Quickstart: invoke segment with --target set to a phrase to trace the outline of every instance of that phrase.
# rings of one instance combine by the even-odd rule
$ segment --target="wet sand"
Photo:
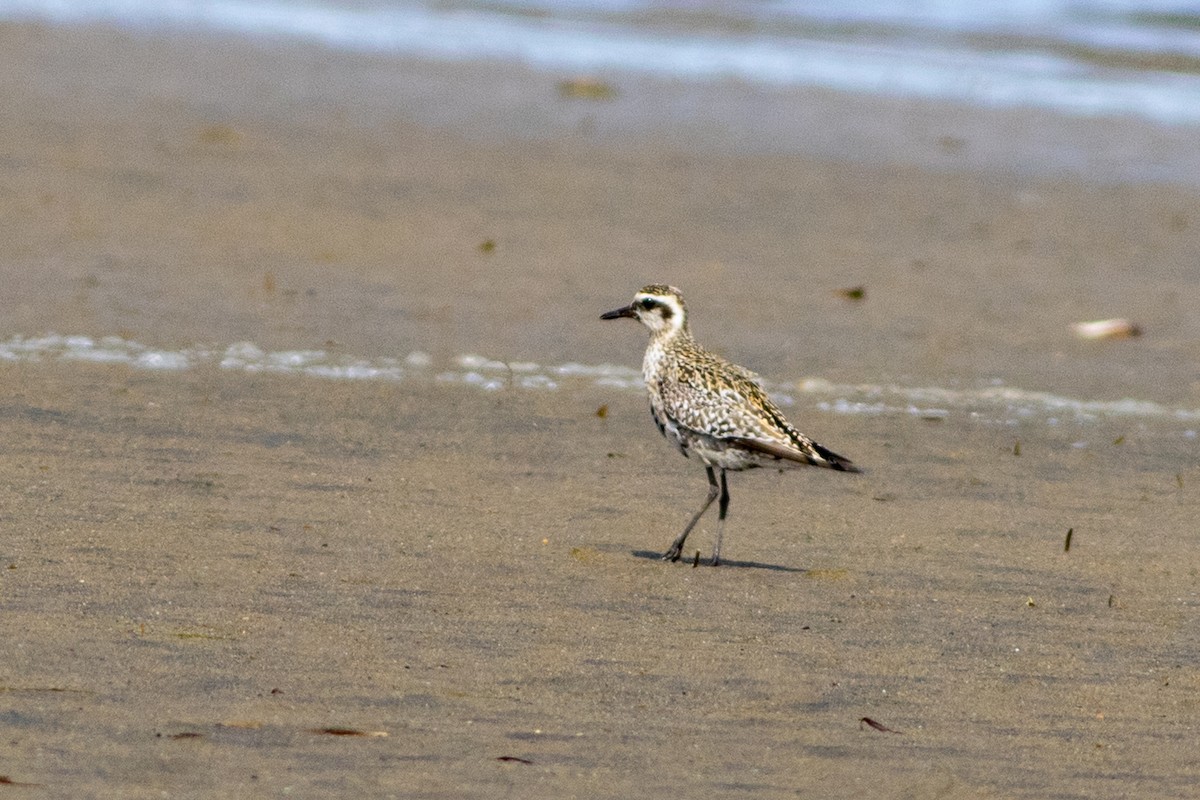
[[[0,768],[28,796],[762,797],[1190,797],[1200,775],[1194,756],[1200,684],[1194,632],[1200,553],[1194,534],[1200,483],[1191,441],[1121,417],[1077,427],[821,414],[801,404],[788,411],[803,430],[867,468],[861,477],[815,471],[735,474],[724,568],[694,568],[655,559],[704,495],[704,474],[657,438],[641,396],[570,381],[558,392],[480,392],[423,379],[392,384],[244,375],[212,368],[158,373],[87,364],[3,364],[0,583],[0,726],[7,744]],[[4,116],[4,333],[113,333],[164,346],[249,339],[267,347],[327,347],[367,354],[429,350],[437,361],[473,349],[497,358],[637,364],[643,333],[594,320],[645,281],[666,278],[687,288],[702,338],[774,378],[970,380],[996,372],[1077,397],[1136,396],[1195,403],[1194,375],[1179,364],[1195,337],[1195,197],[1186,190],[702,149],[700,156],[665,137],[603,136],[601,112],[558,105],[553,82],[502,76],[577,119],[542,135],[479,140],[344,89],[396,79],[396,65],[288,50],[208,49],[192,41],[7,26],[0,34],[3,74]],[[1134,314],[1154,335],[1101,350],[1070,341],[1065,322],[1099,308]],[[447,68],[435,78],[396,82],[414,97],[449,80],[485,93],[470,70]],[[866,282],[868,302],[847,308],[832,290]],[[708,553],[713,529],[706,521],[690,544]]]
[[[1189,453],[1152,451],[1133,438],[1098,452],[1040,436],[1014,457],[1009,440],[966,424],[824,417],[815,432],[871,469],[863,478],[814,471],[734,475],[726,567],[715,569],[655,560],[705,491],[701,470],[668,452],[652,433],[639,400],[590,388],[564,393],[476,393],[436,386],[329,383],[224,374],[154,376],[106,367],[5,369],[4,721],[7,774],[59,796],[278,796],[289,786],[297,796],[491,797],[780,796],[1186,797],[1199,777],[1193,756],[1199,673],[1194,662],[1196,470],[1174,478]],[[387,737],[339,737],[313,731],[333,727],[388,733]],[[708,553],[712,527],[704,524],[692,544]],[[901,733],[882,733],[859,724],[865,716]]]

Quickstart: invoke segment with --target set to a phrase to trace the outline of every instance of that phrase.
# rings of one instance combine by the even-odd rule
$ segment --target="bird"
[[[754,468],[814,466],[849,473],[862,472],[853,462],[814,441],[791,425],[765,391],[758,375],[703,348],[690,333],[687,308],[680,289],[660,283],[641,287],[629,305],[601,314],[600,320],[636,319],[649,329],[650,339],[643,358],[642,376],[649,396],[651,414],[660,433],[686,457],[696,456],[705,467],[709,486],[706,500],[660,558],[678,562],[687,537],[713,502],[719,498],[718,528],[711,563],[720,566],[723,531],[730,501],[726,473]]]

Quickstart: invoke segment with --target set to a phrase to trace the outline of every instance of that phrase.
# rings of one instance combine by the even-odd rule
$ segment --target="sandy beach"
[[[1,791],[26,797],[1021,798],[1191,797],[1200,773],[1194,754],[1200,693],[1195,617],[1200,607],[1200,469],[1180,423],[1104,416],[1085,425],[822,413],[803,398],[787,411],[801,429],[867,468],[861,477],[814,471],[735,474],[722,569],[656,559],[704,496],[704,472],[660,440],[638,393],[576,381],[552,391],[481,391],[428,377],[392,382],[322,380],[221,370],[141,371],[117,364],[2,362],[0,665]],[[880,108],[878,120],[900,122],[885,154],[869,155],[875,135],[794,145],[806,128],[859,120],[865,102],[809,97],[833,116],[786,116],[786,97],[759,98],[773,140],[739,145],[737,103],[707,135],[695,90],[626,83],[609,103],[563,100],[555,77],[508,68],[413,64],[274,44],[1,25],[0,208],[0,337],[55,333],[124,337],[167,348],[234,342],[374,355],[426,351],[437,365],[467,351],[512,361],[638,364],[645,336],[638,326],[597,321],[644,283],[666,280],[685,288],[701,341],[774,379],[950,386],[1001,376],[1027,390],[1106,400],[1135,397],[1183,408],[1200,407],[1195,369],[1200,214],[1195,187],[992,163],[1005,129],[927,109]],[[1091,130],[1113,135],[1112,164],[1136,142],[1162,157],[1179,134],[1075,119],[1046,132],[1047,142]],[[1134,317],[1147,334],[1128,342],[1077,342],[1069,322],[1118,315]],[[713,528],[706,520],[688,545],[709,553]],[[836,290],[864,284],[866,302],[850,304]],[[1044,120],[1010,114],[1017,129]]]

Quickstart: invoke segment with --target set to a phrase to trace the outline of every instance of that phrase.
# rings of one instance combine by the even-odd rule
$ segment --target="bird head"
[[[631,305],[601,314],[601,320],[608,320],[626,317],[636,319],[648,328],[655,337],[687,329],[686,308],[680,291],[674,287],[656,284],[643,287],[635,295]]]

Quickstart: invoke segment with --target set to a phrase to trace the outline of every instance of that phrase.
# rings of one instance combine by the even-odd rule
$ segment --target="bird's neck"
[[[684,326],[666,329],[652,333],[643,360],[643,377],[649,385],[668,363],[674,361],[671,353],[681,347],[696,346],[688,329]]]
[[[691,334],[686,323],[687,322],[662,328],[651,332],[650,337],[650,342],[651,346],[664,347],[668,347],[676,343],[691,342],[693,341]]]

